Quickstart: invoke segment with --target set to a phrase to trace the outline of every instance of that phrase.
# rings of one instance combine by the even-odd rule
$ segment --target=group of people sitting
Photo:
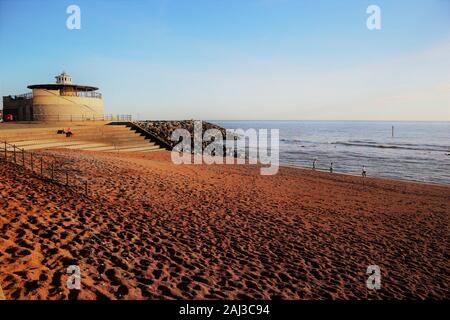
[[[72,132],[71,128],[69,128],[65,130],[65,129],[58,130],[57,133],[58,134],[65,134],[67,138],[68,136],[69,138],[73,136],[73,132]]]
[[[366,177],[367,175],[366,169],[364,165],[361,172],[362,176],[362,177]],[[315,158],[313,161],[312,165],[312,169],[315,170],[316,168],[316,163],[319,161]],[[331,162],[330,165],[329,172],[332,173],[333,173],[333,162]]]

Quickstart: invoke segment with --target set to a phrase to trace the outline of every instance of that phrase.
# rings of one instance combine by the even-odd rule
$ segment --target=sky
[[[265,120],[450,120],[450,0],[351,0],[341,1],[319,0],[105,0],[0,0],[0,95],[27,93],[27,84],[54,83],[54,76],[64,71],[73,76],[75,83],[97,86],[104,97],[105,113],[130,114],[139,119]],[[369,16],[365,11],[370,4],[381,8],[381,30],[369,30],[365,24]],[[81,30],[66,28],[67,6],[77,4],[81,11]]]

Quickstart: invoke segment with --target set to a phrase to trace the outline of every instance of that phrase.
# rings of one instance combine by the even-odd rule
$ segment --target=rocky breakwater
[[[145,130],[155,135],[160,139],[167,143],[172,148],[176,146],[180,142],[171,140],[173,132],[177,129],[186,129],[190,133],[191,137],[192,150],[194,150],[194,126],[195,120],[181,120],[177,121],[134,121],[135,124]],[[227,136],[227,132],[225,128],[219,126],[209,122],[203,121],[201,122],[202,130],[202,137],[206,131],[210,129],[216,129],[220,131],[223,137],[225,143],[225,137]],[[211,143],[211,140],[202,141],[202,150]],[[224,152],[226,149],[224,144],[224,146]]]

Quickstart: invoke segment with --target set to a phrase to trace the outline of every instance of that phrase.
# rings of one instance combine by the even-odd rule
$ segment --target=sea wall
[[[159,138],[164,141],[173,148],[179,142],[171,140],[172,133],[177,129],[186,129],[194,138],[194,124],[195,120],[179,120],[177,121],[134,121],[134,125],[135,124],[145,130],[155,135]],[[220,131],[225,139],[227,133],[225,128],[219,126],[209,122],[202,121],[202,137],[206,130],[211,129],[216,129]],[[203,141],[203,149],[210,144],[210,141]],[[192,139],[192,145],[193,143],[193,138]]]

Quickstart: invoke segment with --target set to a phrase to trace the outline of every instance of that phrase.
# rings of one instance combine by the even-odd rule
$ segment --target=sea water
[[[333,161],[333,171],[360,175],[364,165],[368,176],[374,176],[446,184],[450,184],[450,122],[344,121],[216,121],[209,121],[229,129],[279,129],[280,139],[280,164],[293,166],[312,167],[313,160],[317,159],[316,167],[327,171]],[[392,125],[395,129],[392,137]]]

